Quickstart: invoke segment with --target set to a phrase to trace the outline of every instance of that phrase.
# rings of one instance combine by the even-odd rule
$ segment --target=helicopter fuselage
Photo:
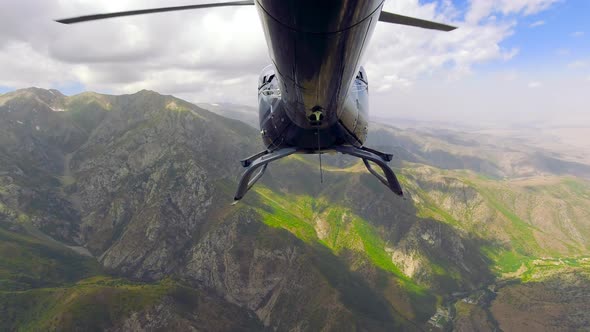
[[[349,1],[323,0],[257,0],[256,5],[263,27],[272,63],[262,71],[258,84],[259,113],[261,134],[265,145],[270,150],[291,147],[317,152],[343,145],[362,146],[366,138],[368,130],[368,82],[366,73],[359,63],[381,13],[383,0]]]
[[[259,112],[261,133],[266,149],[240,161],[245,170],[240,179],[234,199],[238,202],[262,176],[270,163],[295,153],[315,153],[320,155],[320,171],[321,167],[321,154],[325,152],[337,152],[360,158],[370,173],[395,193],[402,196],[403,191],[393,171],[387,164],[394,156],[363,146],[368,130],[368,80],[360,61],[378,21],[444,31],[455,30],[453,26],[382,11],[384,0],[240,0],[228,2],[166,7],[89,15],[56,20],[61,23],[68,24],[118,17],[203,8],[256,5],[262,24],[272,63],[262,71],[258,86]],[[381,167],[382,174],[376,171],[371,164]]]

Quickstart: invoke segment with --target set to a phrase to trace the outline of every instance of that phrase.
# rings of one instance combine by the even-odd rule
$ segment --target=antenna
[[[318,145],[318,151],[320,170],[320,178],[322,185],[323,183],[323,176],[322,161],[321,152],[320,135],[319,126],[317,127]]]

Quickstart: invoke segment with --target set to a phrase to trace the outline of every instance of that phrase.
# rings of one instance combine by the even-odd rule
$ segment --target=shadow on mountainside
[[[8,162],[1,164],[0,198],[14,213],[9,222],[16,225],[20,214],[55,238],[87,248],[109,272],[135,280],[158,281],[171,276],[246,310],[267,327],[283,330],[355,329],[388,330],[400,328],[418,331],[436,310],[437,296],[478,288],[493,280],[489,262],[480,249],[491,244],[436,220],[419,218],[411,199],[403,200],[390,192],[364,170],[325,170],[324,184],[320,183],[317,165],[292,157],[271,165],[263,181],[237,206],[230,205],[241,168],[238,160],[259,150],[260,142],[257,131],[242,123],[221,117],[178,99],[148,91],[122,96],[87,94],[70,97],[31,90],[23,92],[0,105],[0,137]]]

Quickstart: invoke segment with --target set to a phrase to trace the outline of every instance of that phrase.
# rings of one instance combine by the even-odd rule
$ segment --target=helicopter
[[[253,6],[257,9],[266,39],[271,62],[260,74],[257,87],[260,131],[266,149],[240,161],[245,170],[240,179],[233,201],[238,203],[262,176],[270,163],[294,154],[318,154],[321,168],[321,154],[336,152],[360,158],[370,173],[397,195],[403,196],[403,191],[395,174],[388,164],[394,156],[364,146],[368,131],[369,107],[367,74],[360,62],[377,23],[383,22],[449,32],[457,28],[444,24],[383,11],[384,0],[246,0],[238,1],[157,8],[89,15],[57,20],[58,23],[69,24],[118,17],[173,11],[236,6]],[[381,169],[382,175],[373,168],[372,163]]]

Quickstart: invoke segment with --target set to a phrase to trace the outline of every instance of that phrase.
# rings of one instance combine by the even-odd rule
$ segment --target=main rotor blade
[[[448,25],[416,18],[410,17],[382,11],[380,14],[379,21],[396,24],[418,27],[428,29],[438,30],[445,31],[451,31],[456,29],[456,27]]]
[[[138,10],[119,12],[100,14],[89,15],[64,19],[56,20],[57,23],[70,24],[103,19],[118,17],[138,15],[154,13],[174,11],[208,8],[232,6],[238,6],[255,5],[254,0],[246,0],[244,1],[239,1],[216,3],[212,3],[204,4],[156,8],[150,9]]]

